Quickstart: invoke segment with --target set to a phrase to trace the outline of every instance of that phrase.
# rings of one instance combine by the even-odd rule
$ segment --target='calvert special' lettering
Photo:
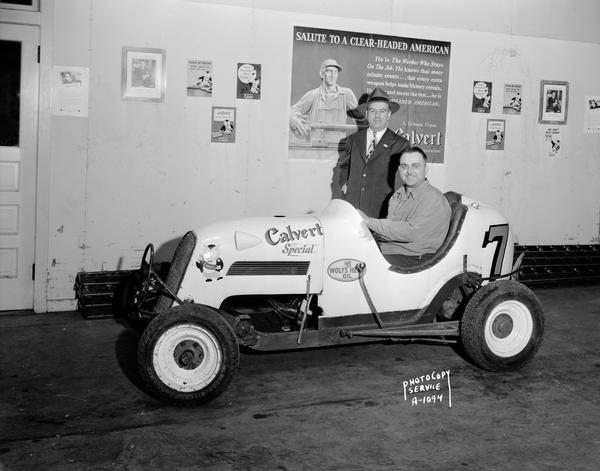
[[[323,234],[322,226],[316,222],[315,226],[296,230],[292,229],[290,225],[286,226],[286,231],[281,232],[276,228],[270,228],[266,231],[265,236],[266,241],[271,245],[277,245],[280,243],[286,243],[324,235]]]
[[[304,254],[313,254],[317,252],[318,244],[302,244],[286,243],[283,247],[282,252],[284,255],[291,256],[298,256]]]

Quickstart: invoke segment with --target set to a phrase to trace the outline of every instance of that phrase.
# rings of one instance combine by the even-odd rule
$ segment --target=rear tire
[[[208,402],[221,394],[232,381],[239,365],[239,347],[233,330],[218,312],[205,306],[186,304],[166,310],[152,319],[143,333],[138,346],[138,364],[141,376],[150,394],[160,400],[175,405],[192,406]]]
[[[461,341],[467,355],[477,366],[490,371],[511,371],[522,367],[532,359],[541,345],[544,327],[544,319],[542,309],[538,298],[530,289],[518,282],[511,280],[503,280],[490,283],[479,289],[470,300],[466,308],[460,325]]]

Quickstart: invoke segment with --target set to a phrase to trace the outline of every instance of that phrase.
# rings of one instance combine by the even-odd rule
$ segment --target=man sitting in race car
[[[431,185],[426,178],[428,172],[427,157],[420,147],[409,147],[402,152],[398,172],[403,184],[389,199],[387,218],[381,219],[370,217],[358,210],[369,229],[374,232],[383,255],[392,265],[403,267],[414,266],[432,257],[443,242],[448,231],[451,215],[451,207],[445,196],[436,188]]]

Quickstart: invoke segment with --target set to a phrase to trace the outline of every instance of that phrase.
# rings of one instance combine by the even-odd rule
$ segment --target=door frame
[[[40,4],[40,11],[38,15],[40,23],[40,42],[42,46],[40,52],[39,77],[38,124],[38,139],[36,229],[34,285],[34,313],[45,313],[48,309],[49,249],[50,189],[51,149],[52,112],[52,81],[53,59],[54,29],[55,20],[54,16],[55,6],[54,0],[42,0]]]
[[[33,310],[37,313],[43,313],[47,312],[49,253],[49,208],[51,152],[52,106],[52,68],[55,0],[44,0],[40,5],[40,11],[30,11],[10,9],[0,9],[0,22],[33,26],[37,26],[40,30],[39,38],[41,47],[39,69],[38,116],[36,170],[37,176],[35,206],[34,262],[35,264],[33,292]]]

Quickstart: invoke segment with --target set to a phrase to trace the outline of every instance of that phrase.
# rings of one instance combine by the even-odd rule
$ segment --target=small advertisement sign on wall
[[[522,99],[522,86],[519,84],[504,84],[503,114],[521,115]]]
[[[244,99],[257,100],[261,98],[261,64],[238,63],[237,70],[237,99]]]
[[[72,116],[87,117],[89,109],[89,68],[80,67],[54,66],[52,91],[53,91],[53,115]]]
[[[560,154],[560,148],[561,138],[560,127],[554,127],[550,128],[546,128],[544,132],[544,140],[546,148],[547,155],[550,157],[558,157]]]
[[[236,130],[235,115],[237,110],[233,107],[212,107],[211,136],[211,142],[216,143],[235,143]]]
[[[472,112],[481,113],[490,113],[491,104],[492,96],[492,82],[482,81],[473,81]]]
[[[600,133],[600,96],[585,96],[584,111],[584,133]]]
[[[486,150],[504,150],[505,134],[505,120],[493,119],[487,119],[486,146]]]
[[[188,60],[187,67],[187,96],[198,97],[211,97],[212,95],[213,80],[212,75],[212,62],[203,60]]]

